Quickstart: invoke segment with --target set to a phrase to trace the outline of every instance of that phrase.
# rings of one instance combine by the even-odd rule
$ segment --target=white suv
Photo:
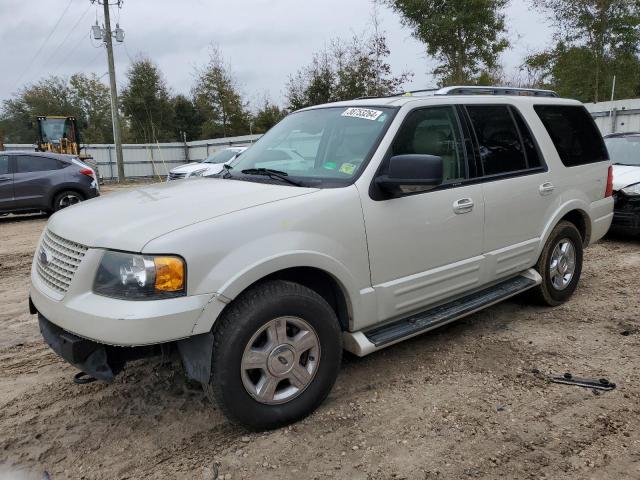
[[[38,317],[43,337],[58,354],[95,378],[110,381],[130,358],[176,350],[189,377],[198,380],[231,420],[259,430],[291,423],[312,412],[327,396],[338,374],[343,349],[362,356],[455,320],[525,291],[549,306],[567,301],[577,287],[582,268],[583,248],[603,237],[612,221],[611,171],[603,139],[581,103],[557,97],[550,91],[459,87],[392,97],[356,100],[313,107],[289,115],[217,177],[158,184],[89,201],[51,216],[33,260],[30,308]]]

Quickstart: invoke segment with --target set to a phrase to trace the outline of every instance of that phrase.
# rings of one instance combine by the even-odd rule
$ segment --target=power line
[[[73,0],[69,0],[67,5],[61,14],[54,26],[49,33],[44,41],[40,46],[36,53],[31,59],[26,67],[19,76],[12,89],[13,90],[20,82],[24,76],[31,67],[36,58],[37,58],[59,25],[61,21],[67,12]]]
[[[94,47],[96,48],[100,49],[99,50],[95,56],[87,63],[85,65],[81,70],[83,71],[87,69],[100,55],[102,52],[101,47]]]
[[[46,68],[55,54],[65,43],[67,41],[78,25],[84,18],[90,9],[92,5],[90,3],[85,10],[75,23],[71,28],[60,44],[55,48],[52,55],[48,59],[42,68]]]
[[[56,74],[65,63],[70,56],[77,50],[79,46],[83,44],[80,40],[81,40],[87,35],[87,31],[83,31],[81,36],[76,39],[74,47],[73,47],[59,63],[54,72],[54,76]]]

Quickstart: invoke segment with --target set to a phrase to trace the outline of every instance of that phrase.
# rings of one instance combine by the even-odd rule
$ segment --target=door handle
[[[456,214],[462,214],[470,212],[473,210],[474,204],[473,200],[470,198],[463,198],[458,200],[453,203],[453,209]]]
[[[539,186],[539,193],[544,196],[550,194],[554,191],[555,187],[551,182],[545,182]]]
[[[11,178],[5,177],[0,177],[0,183],[8,182],[12,180]]]

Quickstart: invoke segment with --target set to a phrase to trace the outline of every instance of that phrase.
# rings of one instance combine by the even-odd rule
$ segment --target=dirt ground
[[[517,299],[494,307],[435,332],[421,336],[361,359],[347,355],[335,388],[316,414],[291,427],[256,435],[227,423],[217,408],[207,402],[200,388],[186,381],[177,362],[146,360],[130,364],[113,384],[76,385],[71,381],[75,370],[50,351],[39,336],[35,318],[28,314],[27,299],[31,258],[46,217],[0,217],[0,479],[49,478],[126,479],[326,479],[586,479],[601,480],[640,479],[640,239],[608,238],[587,250],[580,288],[569,303],[554,309],[529,306]],[[597,395],[589,389],[548,383],[534,368],[545,374],[569,371],[579,376],[606,377],[617,384],[617,389]]]

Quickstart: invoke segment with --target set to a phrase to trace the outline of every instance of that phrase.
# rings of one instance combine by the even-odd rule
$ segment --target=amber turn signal
[[[172,292],[176,292],[184,289],[185,285],[185,272],[184,263],[179,257],[160,257],[154,257],[154,261],[156,273],[155,282],[155,289],[161,291]]]

